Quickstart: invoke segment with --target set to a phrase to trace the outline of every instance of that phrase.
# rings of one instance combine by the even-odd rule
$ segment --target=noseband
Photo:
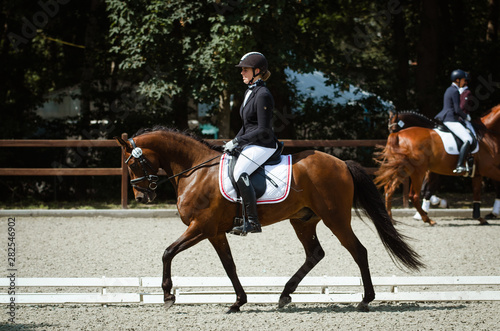
[[[144,175],[141,177],[135,179],[131,179],[130,182],[132,186],[139,191],[151,193],[158,187],[157,182],[159,179],[158,175],[148,174],[147,168],[153,171],[152,167],[148,161],[144,156],[140,147],[137,147],[133,138],[130,138],[129,141],[132,145],[133,149],[130,155],[124,163],[128,164],[129,160],[133,157],[138,160],[142,168]],[[148,188],[146,188],[136,185],[138,183],[145,180],[149,182]]]

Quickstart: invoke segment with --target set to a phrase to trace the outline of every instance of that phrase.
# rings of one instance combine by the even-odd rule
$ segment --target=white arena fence
[[[3,291],[0,295],[0,303],[10,303],[13,297],[16,304],[112,304],[125,303],[162,304],[161,277],[134,277],[112,278],[101,278],[16,278],[14,285],[9,278],[0,278],[0,287]],[[413,302],[446,301],[500,301],[500,276],[452,276],[430,277],[392,277],[372,277],[376,292],[376,301]],[[292,297],[292,303],[357,303],[361,301],[363,292],[361,277],[325,277],[305,277]],[[176,296],[176,304],[232,304],[236,299],[230,280],[226,277],[173,277],[173,292]],[[248,295],[248,303],[264,304],[269,303],[276,304],[288,277],[240,277],[240,280]],[[15,296],[8,288],[15,288]]]

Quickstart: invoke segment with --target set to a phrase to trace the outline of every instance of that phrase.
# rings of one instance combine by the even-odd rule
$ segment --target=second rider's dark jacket
[[[445,92],[443,102],[443,108],[434,118],[444,122],[459,122],[466,119],[467,115],[460,107],[460,94],[456,85],[452,84]]]
[[[244,107],[242,103],[240,110],[240,115],[243,123],[242,127],[236,136],[238,143],[241,147],[248,145],[256,145],[269,148],[276,148],[277,139],[272,128],[272,121],[274,106],[274,100],[269,90],[265,87],[263,82],[259,81],[256,86],[253,87],[252,92]]]

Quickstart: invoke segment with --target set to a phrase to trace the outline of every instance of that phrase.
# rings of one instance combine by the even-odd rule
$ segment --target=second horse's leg
[[[416,171],[411,175],[411,188],[409,193],[409,197],[417,211],[421,216],[422,220],[432,226],[436,224],[436,222],[429,218],[426,211],[423,210],[421,206],[420,195],[420,190],[422,186],[422,182],[425,175]]]

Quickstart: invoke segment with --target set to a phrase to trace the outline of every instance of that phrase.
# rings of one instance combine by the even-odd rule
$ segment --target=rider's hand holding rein
[[[232,140],[226,143],[225,142],[224,148],[224,152],[229,153],[233,152],[236,147],[238,146],[238,139],[236,138]]]

